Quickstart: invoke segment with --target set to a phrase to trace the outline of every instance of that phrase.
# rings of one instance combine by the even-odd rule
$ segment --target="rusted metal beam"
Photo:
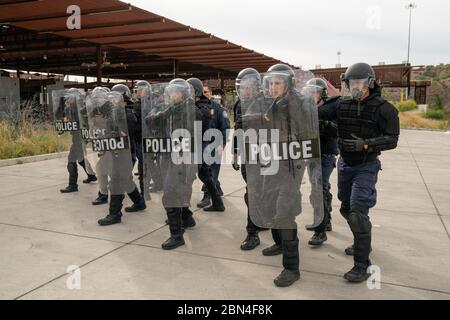
[[[216,46],[220,45],[224,46],[224,50],[226,47],[226,41],[214,41],[202,43],[188,45],[184,44],[170,44],[178,40],[171,40],[173,41],[168,41],[166,45],[150,46],[137,46],[121,47],[131,50],[140,50],[138,51],[144,50],[148,53],[150,49],[153,50],[157,50],[158,53],[175,53],[180,52],[180,48],[181,49],[197,47],[201,50],[203,49],[200,47],[209,46]],[[170,49],[175,48],[172,50]]]
[[[182,28],[179,28],[169,29],[162,31],[138,31],[132,32],[128,31],[124,32],[115,32],[99,34],[88,36],[77,36],[71,37],[72,39],[77,40],[103,39],[108,38],[118,37],[125,36],[146,35],[155,34],[161,34],[165,33],[174,32],[188,31],[190,30],[186,27]]]
[[[5,59],[13,59],[18,57],[22,58],[22,57],[26,58],[30,57],[43,56],[45,55],[50,56],[58,56],[66,54],[66,55],[73,54],[87,54],[96,49],[91,46],[84,47],[64,48],[50,49],[28,50],[16,51],[12,52],[0,53],[0,59],[4,58]]]
[[[47,14],[34,16],[26,16],[20,17],[20,12],[18,12],[17,17],[11,17],[7,19],[0,19],[0,24],[11,24],[25,22],[45,20],[57,18],[65,18],[69,16],[65,11],[64,12],[58,13]],[[83,10],[79,15],[83,16],[95,14],[100,14],[116,12],[125,11],[130,11],[132,7],[128,4],[123,4],[123,5],[107,7],[103,8],[96,8],[88,10]],[[20,10],[20,7],[16,8]]]
[[[127,21],[125,22],[121,21],[117,22],[113,21],[106,23],[102,23],[88,25],[84,24],[83,23],[82,30],[84,30],[101,29],[109,27],[128,26],[133,25],[146,24],[159,23],[164,22],[164,18],[160,17],[160,18],[147,19],[143,19],[132,21]],[[53,28],[40,30],[38,32],[39,34],[48,33],[52,33],[68,31],[66,26],[62,27],[64,28],[57,29]]]
[[[102,42],[102,44],[107,45],[122,45],[138,43],[148,43],[159,42],[163,42],[167,41],[168,42],[182,40],[196,40],[201,39],[210,38],[210,35],[206,34],[203,35],[187,36],[171,37],[167,37],[152,39],[127,40],[119,41]]]
[[[166,54],[160,54],[160,56],[168,56],[172,57],[177,58],[180,60],[189,60],[189,58],[193,58],[197,57],[199,53],[203,53],[206,54],[204,50],[199,50],[195,51],[181,52],[178,54],[170,54],[164,55]],[[242,51],[239,49],[231,49],[227,50],[208,50],[207,54],[209,55],[207,56],[225,56],[229,54],[237,54]],[[142,50],[142,52],[147,52],[144,50]]]

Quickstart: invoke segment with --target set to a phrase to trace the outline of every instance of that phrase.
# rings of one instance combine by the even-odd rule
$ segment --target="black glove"
[[[342,143],[344,151],[347,152],[360,152],[366,149],[367,149],[367,144],[365,140],[356,136],[353,133],[352,136],[356,139],[344,139]]]
[[[330,121],[320,120],[319,123],[320,130],[320,134],[325,136],[332,137],[337,137],[337,126],[334,122]]]

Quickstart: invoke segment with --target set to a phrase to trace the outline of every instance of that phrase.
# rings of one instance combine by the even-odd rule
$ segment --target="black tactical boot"
[[[265,256],[274,256],[281,255],[282,253],[282,249],[280,245],[276,244],[275,244],[270,247],[266,248],[262,251],[262,254]]]
[[[167,250],[172,250],[177,248],[185,244],[183,236],[182,219],[182,208],[169,208],[171,209],[166,209],[168,218],[170,233],[171,235],[169,239],[165,241],[162,245],[162,249]]]
[[[121,223],[122,211],[121,213],[123,198],[124,200],[124,195],[111,195],[111,199],[109,209],[109,214],[104,218],[99,220],[98,223],[101,226],[106,226]]]
[[[259,237],[257,233],[251,234],[249,233],[246,238],[242,243],[240,247],[242,251],[249,251],[254,249],[258,246],[260,245],[260,241]]]
[[[300,273],[299,271],[295,271],[284,269],[278,277],[274,279],[274,284],[278,287],[288,287],[292,285],[295,282],[300,279]]]
[[[327,232],[331,232],[332,230],[332,226],[331,219],[330,219],[326,226],[326,230]]]
[[[359,266],[354,266],[351,270],[344,275],[344,278],[350,282],[355,283],[360,283],[366,281],[370,276],[371,275],[367,272],[367,268],[366,268]]]
[[[88,178],[84,180],[83,181],[84,184],[88,184],[92,182],[96,182],[97,181],[97,177],[94,175],[88,175]]]
[[[78,191],[78,186],[76,185],[74,186],[70,185],[65,188],[66,189],[61,189],[60,192],[64,194],[67,193],[79,192]]]
[[[126,206],[125,211],[131,213],[145,210],[146,208],[146,204],[144,199],[137,188],[131,193],[129,194],[128,195],[133,202],[133,204],[131,207],[127,207]]]
[[[165,250],[172,250],[184,245],[186,244],[182,235],[171,235],[169,239],[165,241],[162,245],[162,249]]]
[[[107,204],[108,202],[108,195],[101,194],[99,191],[98,196],[98,198],[93,201],[92,204],[93,205],[98,205]]]
[[[325,232],[315,232],[313,236],[308,243],[310,245],[314,246],[318,246],[322,245],[326,240],[327,242],[327,236]]]
[[[108,214],[105,218],[98,220],[98,224],[101,226],[107,226],[115,224],[121,223],[121,214],[119,215],[115,214],[115,215]]]
[[[192,228],[196,226],[196,221],[194,220],[192,211],[187,208],[183,208],[182,215],[182,225],[184,229]]]
[[[224,204],[221,197],[219,196],[215,197],[211,197],[212,203],[212,205],[203,209],[206,212],[224,212],[225,210]]]
[[[77,192],[78,190],[77,179],[78,181],[78,172],[77,163],[69,162],[67,166],[67,169],[69,173],[69,184],[65,189],[61,189],[60,192],[63,193],[68,193]]]
[[[202,199],[197,205],[198,208],[205,208],[211,205],[211,196],[210,198],[209,194],[205,193]]]

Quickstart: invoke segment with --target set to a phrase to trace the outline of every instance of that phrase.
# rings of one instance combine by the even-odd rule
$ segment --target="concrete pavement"
[[[185,234],[186,245],[172,252],[164,252],[159,246],[168,237],[168,227],[164,225],[165,214],[161,205],[161,195],[155,195],[146,212],[135,214],[125,214],[122,224],[104,228],[98,226],[96,221],[105,215],[107,207],[94,207],[89,204],[96,197],[97,185],[80,185],[80,193],[63,195],[57,191],[66,185],[67,178],[65,158],[0,168],[0,299],[295,299],[450,299],[450,135],[440,132],[414,131],[403,130],[398,150],[385,153],[381,158],[383,167],[378,185],[378,205],[370,212],[373,225],[373,247],[372,260],[381,270],[381,289],[370,290],[365,284],[353,285],[346,282],[341,276],[352,267],[352,258],[344,255],[343,251],[352,241],[351,233],[346,223],[339,213],[339,203],[336,196],[336,171],[332,177],[332,191],[334,195],[333,231],[328,234],[329,241],[321,248],[311,248],[306,244],[311,235],[303,226],[311,222],[311,212],[306,212],[299,217],[299,230],[302,279],[290,288],[281,289],[274,286],[272,280],[281,270],[281,257],[263,257],[260,250],[272,244],[270,232],[261,232],[261,246],[252,252],[243,252],[238,248],[245,237],[246,211],[243,199],[244,185],[239,173],[225,165],[220,176],[225,194],[226,212],[209,214],[199,211],[194,215],[199,225]],[[80,290],[69,290],[67,268],[72,265],[80,267],[81,285]],[[193,207],[201,197],[201,193],[195,191],[192,202]],[[195,190],[200,190],[199,182],[195,181]],[[84,176],[80,169],[80,181]]]

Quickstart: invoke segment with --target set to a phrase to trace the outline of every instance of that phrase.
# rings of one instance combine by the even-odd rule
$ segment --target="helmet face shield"
[[[126,85],[120,84],[118,84],[114,86],[111,91],[113,92],[117,92],[127,96],[129,98],[131,98],[131,91]]]
[[[150,94],[150,87],[148,86],[138,86],[134,88],[133,89],[133,94],[136,99],[140,99],[144,96],[146,96]]]
[[[317,105],[322,99],[322,94],[324,89],[321,87],[313,85],[306,85],[308,86],[304,87],[302,91],[301,90],[302,95],[313,98],[313,99]]]
[[[258,94],[260,89],[259,76],[255,75],[247,75],[239,81],[236,81],[236,91],[240,99],[244,100],[248,100],[253,98]]]
[[[288,83],[290,78],[288,75],[280,73],[270,73],[265,75],[263,79],[263,83],[264,95],[265,97],[274,99],[282,97],[286,94],[289,89]]]
[[[328,96],[328,86],[326,82],[322,79],[320,78],[314,78],[306,82],[306,85],[302,91],[302,94],[308,96],[312,97],[318,105],[321,101],[323,101],[327,100]]]
[[[108,93],[108,100],[111,101],[112,105],[115,107],[125,107],[125,103],[123,97],[123,95],[118,92],[113,92],[115,91]]]
[[[367,78],[363,79],[349,79],[348,81],[344,81],[342,85],[343,91],[343,96],[349,97],[355,100],[361,100],[368,91],[369,93],[369,80],[370,79]]]
[[[92,100],[95,104],[100,106],[107,102],[107,98],[108,92],[102,88],[96,88],[91,92],[91,96],[90,96]]]
[[[75,94],[70,93],[65,96],[65,106],[68,107],[75,106],[77,101],[77,98]]]
[[[172,83],[167,86],[164,91],[164,95],[165,103],[168,105],[174,105],[182,102],[189,97],[193,95],[191,87],[192,88],[188,83],[184,82],[184,83],[180,82],[178,83]]]

